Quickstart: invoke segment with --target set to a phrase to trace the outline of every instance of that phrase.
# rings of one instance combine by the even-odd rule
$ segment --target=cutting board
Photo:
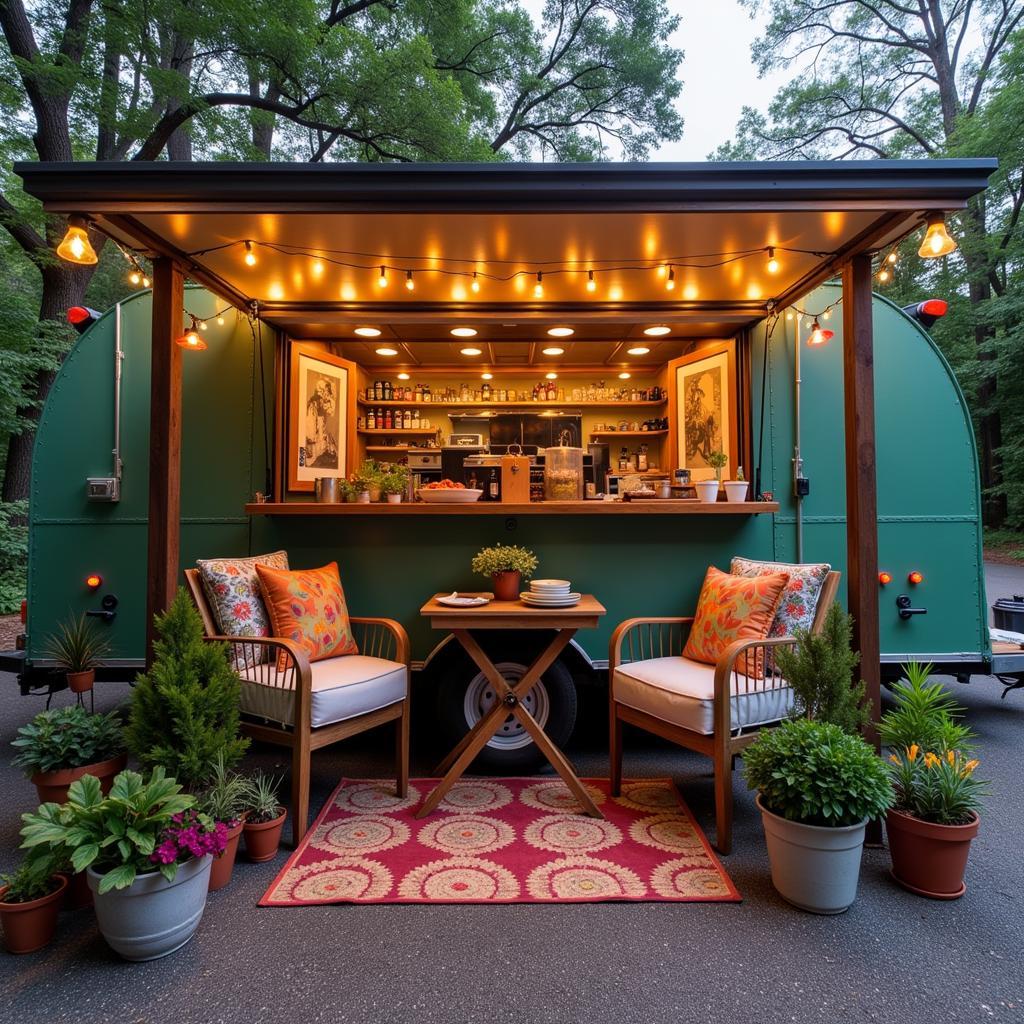
[[[506,455],[501,457],[501,502],[506,503],[530,503],[530,461],[527,457],[520,455]]]

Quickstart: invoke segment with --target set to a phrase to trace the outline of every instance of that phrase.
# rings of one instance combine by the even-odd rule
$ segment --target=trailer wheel
[[[445,753],[452,748],[495,703],[494,689],[484,675],[457,643],[450,641],[431,663],[430,672],[437,687],[436,718]],[[561,661],[556,661],[524,698],[523,703],[556,745],[562,747],[571,736],[577,718],[577,695],[571,674]],[[547,762],[517,718],[511,714],[474,762],[473,768],[496,774],[530,774]],[[510,683],[517,683],[526,672],[533,653],[513,646],[505,640],[483,645],[497,668]]]

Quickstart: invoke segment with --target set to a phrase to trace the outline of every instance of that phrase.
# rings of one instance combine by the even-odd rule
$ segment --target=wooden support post
[[[180,479],[182,380],[182,349],[174,341],[183,331],[183,276],[179,266],[167,258],[158,257],[153,262],[151,385],[147,603],[147,665],[152,659],[153,615],[167,608],[173,599],[178,583],[180,535]]]

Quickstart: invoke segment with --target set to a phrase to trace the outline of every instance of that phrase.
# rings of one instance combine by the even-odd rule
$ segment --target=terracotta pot
[[[887,815],[887,831],[892,862],[891,876],[903,887],[916,894],[935,899],[951,900],[959,898],[966,890],[964,876],[971,842],[978,832],[981,819],[975,814],[971,822],[963,825],[943,825],[923,821],[903,812],[890,810]]]
[[[88,774],[95,776],[100,780],[101,789],[104,795],[108,794],[114,778],[127,765],[127,754],[122,754],[108,760],[76,768],[37,773],[30,778],[35,786],[40,803],[53,802],[65,804],[70,784]]]
[[[492,574],[492,581],[495,600],[508,601],[516,601],[519,597],[521,582],[521,573],[517,571],[506,571]]]
[[[93,905],[93,895],[88,883],[86,872],[82,871],[74,874],[70,874],[66,872],[61,872],[62,876],[66,878],[68,883],[64,897],[62,909],[69,912],[84,909]]]
[[[288,812],[283,809],[280,816],[270,821],[262,823],[251,823],[246,821],[243,826],[243,831],[247,856],[250,861],[258,863],[271,860],[277,855],[282,829]]]
[[[92,689],[95,679],[95,670],[88,670],[79,672],[66,672],[66,679],[69,687],[72,692],[79,693],[87,692]]]
[[[2,924],[5,944],[9,952],[19,954],[35,952],[48,944],[53,936],[67,881],[63,875],[55,875],[58,884],[55,890],[42,898],[24,903],[3,903],[8,886],[0,887],[0,920]]]
[[[244,820],[240,820],[237,825],[229,830],[227,844],[224,851],[213,859],[210,876],[209,888],[210,892],[221,889],[230,882],[237,853],[239,842],[244,826]]]

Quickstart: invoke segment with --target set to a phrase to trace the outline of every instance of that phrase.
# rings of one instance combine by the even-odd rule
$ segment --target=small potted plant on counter
[[[40,803],[51,802],[64,803],[71,782],[87,774],[98,777],[103,793],[108,792],[114,776],[125,767],[127,758],[121,720],[117,712],[92,714],[78,704],[67,707],[42,711],[18,730],[17,737],[11,744],[18,750],[11,763],[24,771],[36,788]]]
[[[148,779],[132,771],[121,772],[114,780],[109,796],[103,797],[96,779],[88,775],[71,784],[67,804],[44,803],[36,812],[23,815],[23,848],[46,848],[59,858],[69,857],[75,870],[87,870],[99,929],[107,943],[126,960],[143,961],[165,956],[187,943],[197,929],[205,907],[212,856],[224,849],[227,828],[194,809],[194,800],[158,766]]]
[[[884,743],[894,748],[890,758],[890,772],[897,799],[888,813],[886,823],[894,880],[913,893],[935,899],[956,900],[967,890],[964,878],[971,842],[977,836],[987,783],[974,774],[979,760],[970,757],[974,734],[957,720],[964,711],[939,683],[929,683],[930,667],[911,663],[906,669],[906,681],[894,686],[895,705],[883,715],[879,733]]]
[[[355,475],[357,484],[362,484],[362,490],[367,493],[369,502],[376,503],[381,500],[382,492],[383,473],[384,467],[374,459],[369,458],[364,461]],[[360,501],[364,500],[360,497]]]
[[[745,478],[742,467],[738,467],[735,479],[724,481],[723,485],[726,493],[727,502],[740,503],[746,500],[749,487],[749,483]]]
[[[243,832],[247,856],[250,861],[259,863],[271,860],[277,855],[281,834],[288,811],[280,805],[278,794],[282,779],[260,771],[245,781],[245,789],[242,805],[244,812]]]
[[[471,565],[473,573],[491,578],[495,599],[506,601],[514,601],[518,599],[522,582],[529,579],[537,568],[538,560],[532,551],[521,547],[498,545],[481,549],[473,558]]]
[[[93,688],[96,670],[110,651],[109,641],[98,632],[97,627],[83,614],[58,625],[57,631],[49,637],[44,649],[47,656],[53,659],[57,667],[65,672],[68,685],[72,692],[79,694],[87,692]]]
[[[773,885],[784,899],[802,909],[821,914],[835,914],[845,911],[855,899],[867,821],[883,815],[894,800],[886,766],[865,741],[832,724],[800,718],[763,731],[744,753],[747,784],[758,791],[757,802],[764,826]]]
[[[715,479],[695,480],[694,485],[700,501],[704,503],[712,503],[717,502],[722,481],[722,472],[728,461],[728,457],[724,451],[719,450],[709,453],[706,460],[708,464],[715,472]]]
[[[66,877],[54,871],[55,859],[48,851],[39,855],[26,857],[14,872],[0,875],[0,916],[6,948],[11,953],[20,954],[31,953],[43,948],[52,940],[63,895],[68,883]]]
[[[381,475],[381,489],[388,503],[401,503],[403,494],[407,491],[409,479],[409,472],[407,467],[398,463],[394,463],[383,468]]]
[[[342,500],[347,503],[356,503],[360,498],[363,489],[361,481],[358,481],[354,475],[348,479],[342,480],[340,484],[340,492]],[[367,503],[369,500],[368,493],[366,497]]]
[[[210,783],[199,799],[199,809],[217,822],[222,822],[226,829],[224,851],[214,856],[210,874],[209,892],[217,891],[227,885],[231,879],[244,823],[247,783],[244,777],[228,768],[224,756],[220,752]]]

